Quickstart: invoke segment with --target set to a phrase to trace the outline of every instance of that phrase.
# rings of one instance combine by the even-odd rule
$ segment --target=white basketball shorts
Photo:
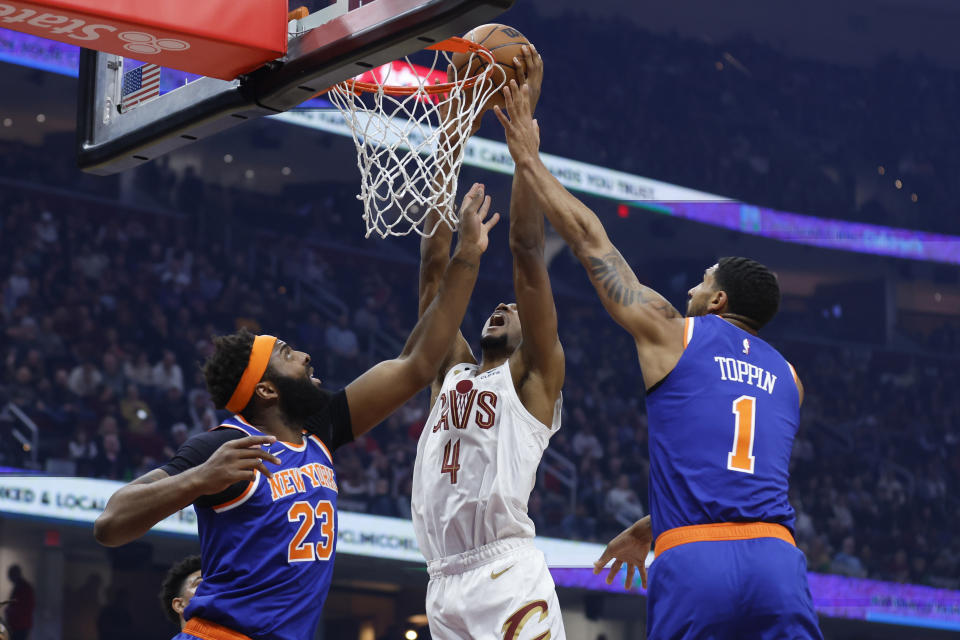
[[[531,539],[510,537],[461,554],[428,562],[429,581],[426,608],[431,635],[436,640],[566,640],[560,609],[553,580],[547,567],[543,553],[534,546]]]

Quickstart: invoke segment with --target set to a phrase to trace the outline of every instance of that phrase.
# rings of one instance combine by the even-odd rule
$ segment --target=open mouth
[[[505,316],[500,313],[496,313],[491,316],[489,325],[490,327],[501,326],[505,326]]]

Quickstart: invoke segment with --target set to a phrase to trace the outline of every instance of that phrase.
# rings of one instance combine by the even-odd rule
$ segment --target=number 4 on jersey
[[[458,472],[460,468],[459,460],[460,442],[458,438],[455,442],[451,440],[446,443],[444,450],[444,455],[440,473],[450,473],[450,480],[451,484],[457,484]]]
[[[732,411],[735,416],[735,430],[733,448],[728,454],[727,469],[747,473],[754,474],[755,459],[753,451],[755,428],[756,397],[743,395],[734,401]]]

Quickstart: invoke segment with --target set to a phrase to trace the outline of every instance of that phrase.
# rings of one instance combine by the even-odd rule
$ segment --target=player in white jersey
[[[557,333],[556,313],[544,256],[544,225],[542,213],[530,206],[534,199],[527,182],[514,178],[510,212],[510,247],[513,255],[516,304],[499,304],[483,326],[479,364],[461,333],[456,337],[431,391],[431,413],[419,441],[413,481],[412,516],[419,546],[428,562],[427,614],[432,637],[437,640],[565,640],[565,635],[554,584],[542,553],[532,544],[536,529],[526,510],[541,456],[560,424],[561,393],[564,377],[564,357]],[[420,310],[426,309],[437,291],[439,278],[449,261],[450,231],[441,224],[432,238],[424,238],[421,245]],[[542,61],[534,49],[524,49],[524,60],[517,66],[528,71],[528,82],[538,96],[542,78]]]

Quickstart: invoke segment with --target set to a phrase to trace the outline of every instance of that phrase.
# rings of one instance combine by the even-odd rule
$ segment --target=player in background
[[[202,581],[200,555],[191,555],[174,564],[168,571],[164,579],[159,597],[165,615],[174,623],[178,625],[181,632],[186,625],[186,621],[183,616],[184,611],[195,593],[198,586]]]
[[[776,315],[780,297],[778,280],[765,266],[746,258],[723,258],[704,272],[703,281],[690,290],[686,319],[659,293],[640,284],[633,271],[610,240],[596,215],[565,189],[549,172],[539,157],[539,126],[532,116],[531,88],[513,83],[506,91],[507,114],[497,109],[518,174],[533,185],[538,204],[584,266],[606,310],[634,339],[647,395],[650,460],[650,514],[614,539],[594,566],[597,574],[614,558],[608,581],[627,563],[627,584],[631,586],[636,569],[645,578],[643,563],[654,537],[657,556],[649,570],[648,637],[654,640],[678,638],[821,638],[807,581],[805,559],[793,541],[794,512],[788,501],[788,467],[804,391],[791,365],[772,347],[758,337],[759,330]]]
[[[564,357],[557,331],[557,317],[544,258],[544,226],[542,214],[535,207],[530,181],[519,175],[514,178],[511,201],[509,241],[513,258],[515,303],[499,303],[481,329],[481,359],[478,364],[462,334],[450,337],[447,355],[431,388],[431,411],[419,440],[412,489],[412,517],[419,546],[428,563],[429,580],[426,609],[432,637],[438,640],[465,639],[515,640],[535,637],[563,640],[565,635],[554,584],[542,553],[532,544],[536,529],[526,510],[541,456],[560,425]],[[449,261],[450,232],[443,224],[421,242],[420,311],[424,312],[434,300],[439,280]],[[542,84],[542,62],[534,50],[526,49],[519,73],[525,72],[535,95]],[[427,222],[428,230],[439,221],[435,216]]]
[[[487,247],[489,230],[498,222],[498,213],[486,220],[490,205],[481,185],[474,185],[461,206],[459,240],[455,255],[439,280],[437,297],[419,318],[399,358],[379,363],[338,392],[325,391],[313,375],[310,356],[271,336],[253,336],[246,331],[215,339],[216,350],[203,369],[214,404],[235,413],[221,427],[188,440],[169,463],[124,486],[113,495],[95,525],[95,538],[106,546],[119,546],[144,535],[154,524],[193,503],[197,514],[203,579],[183,614],[187,624],[177,640],[210,639],[307,640],[313,637],[330,584],[337,533],[337,486],[331,452],[375,426],[433,380],[461,322],[477,276],[480,258]]]

